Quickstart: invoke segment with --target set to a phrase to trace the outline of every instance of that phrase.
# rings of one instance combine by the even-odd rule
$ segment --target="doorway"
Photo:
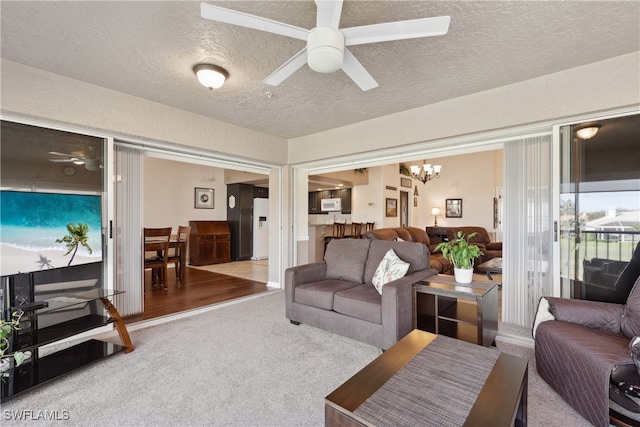
[[[409,192],[404,191],[400,191],[400,227],[409,227]]]

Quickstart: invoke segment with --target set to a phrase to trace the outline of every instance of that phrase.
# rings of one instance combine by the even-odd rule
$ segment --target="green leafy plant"
[[[9,337],[14,330],[19,330],[19,323],[24,313],[21,311],[17,311],[12,313],[12,318],[9,320],[0,319],[0,361],[8,357],[13,357],[15,361],[16,367],[23,363],[25,356],[23,352],[14,352],[13,354],[5,355],[9,348]]]
[[[410,168],[406,164],[402,163],[400,163],[399,166],[399,172],[402,176],[403,175],[411,177],[412,176]]]
[[[465,269],[469,269],[473,268],[473,263],[475,258],[480,257],[483,253],[476,244],[469,244],[469,239],[478,234],[474,232],[466,236],[460,231],[458,231],[456,238],[449,241],[440,243],[436,246],[435,251],[440,250],[445,258],[452,262],[455,268]]]
[[[357,174],[363,175],[367,172],[367,168],[357,168],[352,171]]]
[[[67,224],[68,235],[56,240],[56,243],[65,243],[68,251],[63,255],[65,256],[72,253],[68,266],[70,266],[78,250],[79,246],[85,247],[91,255],[92,250],[88,243],[88,232],[89,228],[87,224],[79,222],[78,221],[77,226],[72,223]]]

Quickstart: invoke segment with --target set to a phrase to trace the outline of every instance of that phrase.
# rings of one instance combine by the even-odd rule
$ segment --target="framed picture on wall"
[[[446,199],[446,218],[462,218],[462,199]]]
[[[194,207],[197,209],[214,209],[214,189],[210,188],[200,188],[196,187],[194,195]]]
[[[397,217],[397,199],[395,198],[386,198],[386,217]]]
[[[410,178],[401,178],[401,186],[404,187],[411,188],[412,186],[412,182]]]

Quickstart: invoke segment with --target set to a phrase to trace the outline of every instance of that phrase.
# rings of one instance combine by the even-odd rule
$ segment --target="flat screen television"
[[[23,273],[97,262],[102,260],[102,220],[101,195],[51,193],[1,190],[0,195],[0,275]],[[80,244],[75,255],[73,250],[67,254],[68,250],[67,243],[55,241],[72,234],[66,229],[69,222],[75,226],[79,223],[88,225],[87,242],[91,252]]]

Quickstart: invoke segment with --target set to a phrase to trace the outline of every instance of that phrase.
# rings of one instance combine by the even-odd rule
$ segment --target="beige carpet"
[[[129,354],[121,354],[51,382],[2,404],[3,414],[16,414],[22,411],[57,411],[68,415],[69,419],[62,422],[39,420],[38,425],[94,426],[166,425],[171,426],[213,425],[220,426],[324,426],[324,397],[381,353],[377,348],[306,325],[294,326],[285,318],[284,291],[275,291],[234,303],[224,305],[211,311],[131,332],[136,350]],[[550,426],[580,427],[589,425],[538,377],[530,363],[528,403],[529,426],[537,427]],[[526,349],[499,345],[499,350],[530,357]],[[2,425],[24,425],[24,421],[4,417]]]

